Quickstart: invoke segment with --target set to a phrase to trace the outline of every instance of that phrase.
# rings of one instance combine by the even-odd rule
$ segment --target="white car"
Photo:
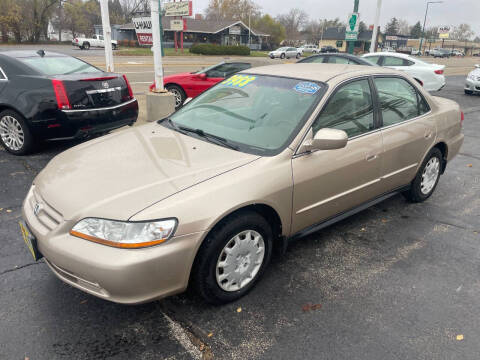
[[[305,51],[305,53],[311,53],[315,54],[320,52],[320,49],[315,45],[307,44],[297,49],[301,52],[302,55]]]
[[[422,52],[418,49],[412,49],[411,51],[411,55],[416,56],[422,56]]]
[[[102,35],[93,35],[92,38],[74,38],[72,41],[72,45],[78,47],[83,50],[83,49],[88,50],[92,47],[98,47],[103,48],[105,47],[104,38]],[[112,46],[113,51],[117,48],[118,44],[116,40],[111,40]]]
[[[465,88],[464,87],[465,94],[470,95],[476,93],[480,93],[480,64],[476,64],[475,69],[470,72],[467,77],[466,81]]]
[[[283,59],[288,58],[286,59],[293,58],[297,58],[297,59],[301,57],[301,53],[298,48],[290,47],[282,47],[278,49],[270,52],[269,52],[268,56],[272,59],[277,58]]]
[[[398,53],[369,53],[362,56],[371,62],[377,65],[403,71],[407,73],[423,86],[428,91],[436,91],[440,90],[445,86],[444,65],[433,64],[425,62],[415,57],[406,54]]]

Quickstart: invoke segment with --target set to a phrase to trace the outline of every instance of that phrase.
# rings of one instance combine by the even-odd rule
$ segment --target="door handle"
[[[370,154],[372,155],[367,155],[366,158],[367,161],[372,161],[376,159],[377,159],[378,155],[379,154]]]

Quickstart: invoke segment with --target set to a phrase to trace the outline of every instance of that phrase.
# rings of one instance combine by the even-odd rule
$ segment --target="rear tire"
[[[273,234],[270,225],[260,214],[252,211],[242,211],[221,221],[211,233],[206,238],[197,253],[191,273],[191,284],[194,290],[206,301],[213,304],[224,304],[239,299],[251,290],[261,277],[270,261],[272,250]]]
[[[25,120],[23,116],[12,110],[6,110],[0,113],[0,142],[7,151],[15,155],[24,155],[32,151],[34,147],[33,138]]]
[[[85,50],[89,50],[90,48],[90,44],[88,42],[84,42],[86,43],[83,43],[83,47]]]
[[[177,110],[182,107],[186,98],[186,95],[184,91],[180,86],[176,85],[168,85],[164,88],[168,91],[174,94],[175,98],[175,110]]]
[[[298,59],[302,56],[298,53],[297,52],[296,59]]]
[[[421,166],[414,180],[412,181],[410,189],[403,193],[407,200],[414,203],[426,201],[433,193],[438,183],[442,171],[443,157],[441,151],[437,148],[433,148],[426,157]]]
[[[117,45],[116,44],[112,44],[112,50],[116,50],[117,49]]]
[[[285,55],[283,52],[280,56],[280,59],[285,59]]]

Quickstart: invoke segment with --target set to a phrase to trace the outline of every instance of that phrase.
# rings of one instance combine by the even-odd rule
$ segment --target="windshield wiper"
[[[211,141],[211,140],[215,140],[217,144],[219,144],[226,147],[234,150],[238,150],[238,147],[232,144],[226,139],[222,137],[213,134],[205,133],[203,130],[199,129],[195,129],[183,126],[179,126],[173,125],[180,130],[187,132],[193,133],[201,137]],[[170,123],[174,123],[171,120],[170,121]]]

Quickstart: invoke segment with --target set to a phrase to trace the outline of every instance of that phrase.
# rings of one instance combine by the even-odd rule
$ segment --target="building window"
[[[343,46],[343,41],[342,40],[338,40],[337,42],[336,40],[336,47],[339,48]]]

